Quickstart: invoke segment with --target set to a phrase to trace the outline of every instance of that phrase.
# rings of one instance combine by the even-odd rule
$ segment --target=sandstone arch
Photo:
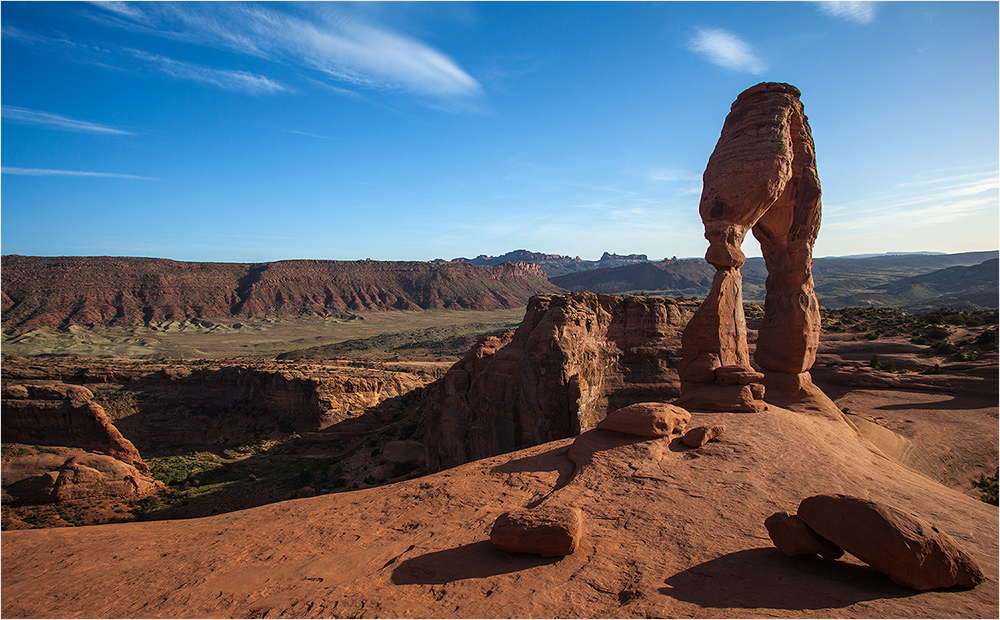
[[[715,410],[759,411],[764,409],[762,380],[782,391],[793,392],[810,388],[808,372],[815,360],[820,330],[820,317],[812,277],[812,250],[821,221],[821,189],[816,167],[814,143],[797,87],[781,83],[761,83],[741,93],[733,104],[704,175],[704,186],[699,209],[710,245],[705,259],[718,269],[710,293],[686,328],[682,340],[683,360],[679,368],[683,394],[678,403]],[[767,269],[765,317],[759,330],[754,360],[765,371],[763,375],[751,368],[742,296],[742,276],[740,270],[746,259],[740,247],[749,230],[760,243]]]

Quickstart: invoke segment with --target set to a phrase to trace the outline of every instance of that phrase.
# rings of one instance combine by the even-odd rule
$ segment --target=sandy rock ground
[[[998,617],[998,509],[950,489],[865,447],[847,423],[773,407],[763,414],[694,412],[691,425],[725,424],[728,430],[721,440],[690,450],[677,438],[644,440],[599,430],[380,488],[294,500],[202,519],[9,532],[2,533],[2,614],[6,617],[702,617]],[[820,493],[847,493],[887,503],[930,522],[964,546],[982,566],[988,578],[978,588],[917,593],[900,586],[849,556],[837,561],[785,557],[770,544],[763,522],[774,511],[793,511],[803,497]],[[502,511],[543,504],[579,507],[585,516],[583,541],[576,553],[561,559],[498,552],[488,543],[491,524]]]

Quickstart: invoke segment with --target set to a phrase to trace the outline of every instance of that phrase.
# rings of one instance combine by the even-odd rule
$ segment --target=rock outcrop
[[[705,259],[717,269],[711,291],[685,330],[683,342],[684,358],[679,370],[685,395],[677,404],[695,408],[718,409],[720,395],[731,404],[721,410],[763,411],[762,391],[728,389],[724,396],[713,387],[722,382],[717,374],[720,368],[738,368],[752,373],[743,306],[741,269],[746,259],[739,246],[750,229],[760,243],[768,271],[764,319],[760,326],[754,360],[767,371],[795,375],[806,373],[815,360],[821,322],[811,274],[812,249],[820,224],[820,185],[816,169],[814,145],[797,89],[789,84],[763,83],[744,91],[735,101],[704,174],[704,186],[699,209],[710,245]]]
[[[691,414],[682,408],[664,403],[638,403],[611,412],[597,425],[597,429],[641,437],[650,438],[669,437],[676,432],[683,432],[685,426],[690,420]]]
[[[38,394],[54,385],[67,392],[82,395],[84,410],[92,404],[90,387],[111,410],[115,430],[141,451],[188,445],[228,445],[253,443],[275,431],[300,433],[320,431],[376,408],[399,407],[410,393],[415,398],[432,377],[403,371],[332,364],[301,368],[288,364],[260,361],[204,363],[164,362],[114,359],[96,363],[83,360],[41,363],[23,358],[8,358],[4,363],[4,440],[43,445],[68,445],[103,451],[101,442],[78,443],[80,439],[66,439],[70,427],[76,435],[86,434],[76,426],[86,417],[58,417],[67,428],[46,441],[48,427],[36,425],[40,407],[60,409],[71,406],[63,397],[41,404]],[[20,429],[8,439],[7,428]],[[124,400],[128,405],[114,406]]]
[[[595,427],[609,411],[644,400],[668,401],[680,394],[675,368],[678,361],[681,331],[695,305],[691,303],[644,296],[616,296],[579,293],[562,296],[538,296],[531,299],[518,330],[483,340],[440,379],[428,387],[423,409],[429,468],[434,470],[578,434]]]
[[[884,573],[897,583],[920,591],[954,586],[973,587],[984,581],[984,574],[977,562],[949,536],[922,520],[890,506],[869,500],[845,495],[818,495],[804,499],[800,504],[797,516],[818,535]]]
[[[72,449],[58,449],[55,453],[45,452],[32,455],[9,457],[3,459],[2,479],[4,500],[17,504],[35,504],[81,500],[119,499],[134,500],[154,495],[164,488],[163,484],[153,479],[130,464],[109,456]]]
[[[298,260],[253,264],[185,262],[148,258],[100,257],[37,257],[9,255],[2,260],[2,307],[4,327],[52,327],[154,324],[166,321],[278,318],[312,315],[327,316],[345,312],[366,310],[471,309],[482,310],[521,307],[531,295],[560,290],[547,281],[544,271],[535,264],[511,262],[495,266],[479,266],[463,263]]]
[[[4,442],[38,445],[77,447],[89,451],[102,453],[129,464],[142,473],[148,473],[148,469],[134,445],[121,434],[101,407],[91,401],[93,395],[87,388],[59,383],[39,384],[14,384],[3,386],[3,414],[0,418]]]

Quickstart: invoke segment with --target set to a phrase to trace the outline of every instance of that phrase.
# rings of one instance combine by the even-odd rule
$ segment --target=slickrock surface
[[[445,377],[428,387],[424,410],[429,468],[438,469],[574,435],[595,427],[607,412],[636,402],[655,400],[667,402],[680,395],[676,369],[682,328],[695,307],[693,303],[655,297],[598,295],[592,293],[535,296],[529,302],[523,321],[516,331],[483,340],[449,370]]]
[[[531,295],[558,291],[536,264],[516,262],[495,266],[479,266],[463,263],[298,260],[251,264],[183,262],[149,258],[109,257],[37,257],[11,255],[2,257],[2,306],[4,327],[47,327],[129,325],[196,319],[234,319],[294,317],[305,315],[325,316],[351,310],[486,309],[515,308],[524,305]]]
[[[955,492],[863,447],[852,429],[843,422],[773,407],[763,414],[693,412],[692,425],[726,424],[726,437],[691,451],[675,439],[643,439],[598,431],[467,464],[426,477],[371,490],[306,498],[202,519],[41,530],[4,532],[2,550],[3,617],[343,617],[994,617],[998,616],[998,508]],[[763,524],[768,515],[798,504],[805,495],[845,493],[889,504],[935,525],[959,542],[981,566],[987,579],[974,589],[913,592],[849,555],[835,562],[816,558],[789,558],[773,547]],[[576,552],[561,559],[501,552],[489,544],[489,530],[499,514],[537,504],[580,508],[588,527]]]
[[[803,499],[798,510],[798,517],[816,533],[886,574],[897,583],[919,590],[926,590],[956,586],[974,587],[983,581],[982,570],[977,562],[954,540],[935,526],[884,503],[840,494],[834,495],[819,495]]]
[[[751,372],[742,294],[741,268],[746,261],[740,247],[749,229],[759,241],[768,271],[765,316],[759,328],[754,360],[767,371],[796,375],[809,370],[815,360],[820,334],[820,316],[811,273],[812,249],[820,224],[820,184],[816,169],[815,148],[797,88],[788,84],[761,83],[741,93],[734,103],[704,174],[704,186],[699,209],[710,245],[705,259],[717,269],[711,291],[684,332],[684,359],[679,371],[686,392],[698,389],[700,384],[726,383],[715,376],[719,367],[737,366]],[[733,393],[730,410],[760,411],[761,407],[747,401],[745,392]],[[710,405],[711,398],[698,401]]]

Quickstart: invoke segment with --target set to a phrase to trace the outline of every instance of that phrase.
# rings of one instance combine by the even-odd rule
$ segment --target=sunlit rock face
[[[680,360],[680,333],[697,304],[656,297],[576,293],[568,295],[542,295],[531,298],[519,329],[482,340],[440,380],[429,386],[423,408],[428,463],[431,469],[443,469],[474,460],[579,434],[596,427],[608,412],[641,401],[670,401],[680,394],[676,367]]]
[[[759,329],[754,360],[768,374],[803,375],[797,383],[808,380],[806,373],[815,361],[820,331],[820,317],[812,277],[812,250],[821,220],[820,184],[816,168],[815,148],[798,89],[785,83],[761,83],[741,93],[733,104],[704,175],[704,186],[699,209],[710,245],[705,259],[717,269],[710,294],[687,326],[683,339],[683,360],[679,369],[684,395],[678,404],[720,410],[763,411],[763,391],[751,367],[743,309],[741,268],[746,260],[740,246],[749,230],[760,243],[768,271],[765,316]]]

